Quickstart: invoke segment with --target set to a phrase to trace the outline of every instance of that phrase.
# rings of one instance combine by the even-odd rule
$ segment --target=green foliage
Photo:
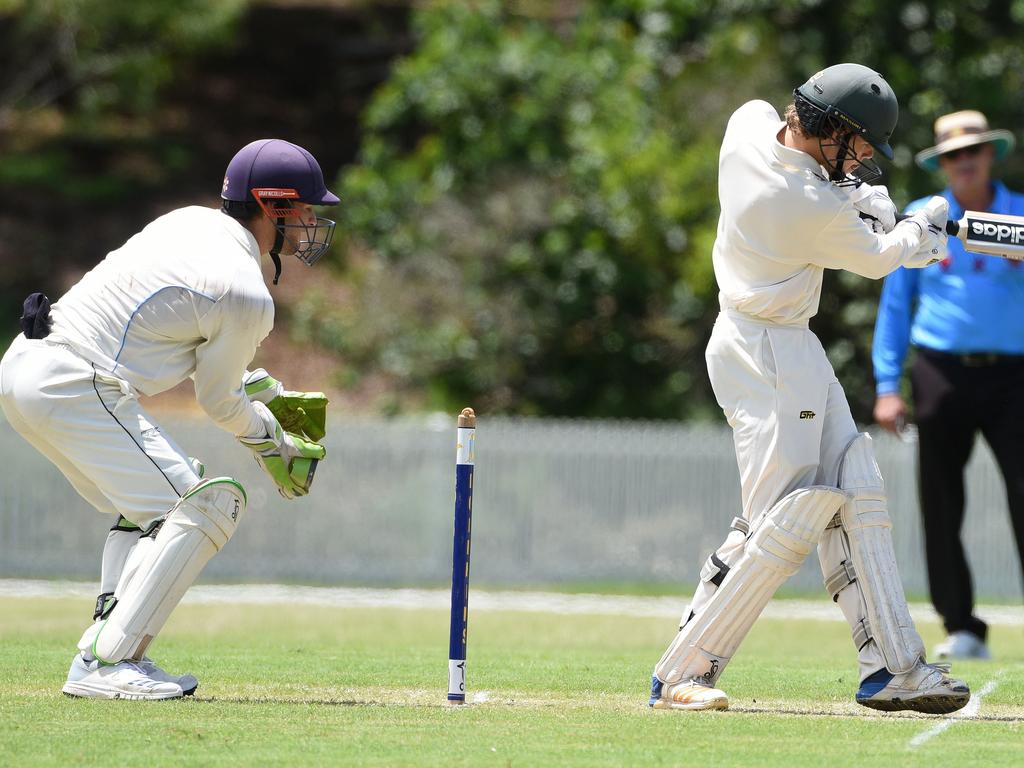
[[[913,151],[930,143],[932,118],[954,108],[981,107],[998,126],[1019,124],[1021,106],[1004,95],[1019,92],[1024,69],[1012,32],[1024,3],[936,2],[834,4],[805,0],[706,2],[699,0],[626,0],[583,4],[574,16],[560,16],[547,4],[484,1],[426,3],[415,15],[418,50],[396,66],[366,112],[362,158],[341,177],[344,225],[351,236],[345,269],[356,290],[343,307],[312,296],[303,311],[306,331],[343,352],[358,372],[383,374],[393,385],[446,409],[471,402],[488,411],[599,416],[699,417],[716,412],[704,374],[703,349],[718,306],[709,256],[717,219],[717,150],[728,114],[755,96],[784,108],[793,86],[824,65],[854,59],[885,72],[904,105],[897,141],[897,162],[888,180],[898,200],[937,186],[910,168]],[[818,328],[861,417],[871,402],[870,364],[866,365],[878,283],[829,277]]]
[[[229,41],[247,0],[143,0],[127,3],[98,0],[11,0],[0,7],[0,62],[10,74],[0,92],[0,133],[9,151],[0,166],[0,188],[42,192],[74,202],[122,200],[155,183],[181,165],[180,146],[155,138],[160,89],[187,72],[186,64],[199,52]],[[93,166],[108,163],[102,175]]]
[[[688,64],[671,50],[671,18],[663,14],[638,26],[617,8],[587,11],[565,31],[544,20],[520,16],[498,3],[434,5],[416,18],[421,43],[416,55],[400,63],[368,111],[363,161],[342,179],[345,225],[376,250],[349,270],[360,290],[351,306],[308,313],[318,321],[320,333],[361,367],[380,368],[413,391],[430,386],[438,407],[469,399],[488,410],[585,415],[677,415],[711,407],[705,398],[690,398],[702,357],[695,351],[710,318],[708,273],[694,244],[709,243],[714,225],[716,148],[722,126],[713,121],[679,119],[682,112],[706,108],[716,97],[703,91],[702,62]],[[692,66],[693,79],[673,75]]]
[[[61,100],[88,115],[96,117],[111,109],[127,109],[140,112],[153,108],[158,89],[170,80],[181,57],[225,41],[247,0],[141,0],[134,2],[111,2],[107,0],[16,0],[4,4],[0,10],[12,22],[6,55],[21,63],[4,94],[4,109],[35,110]]]

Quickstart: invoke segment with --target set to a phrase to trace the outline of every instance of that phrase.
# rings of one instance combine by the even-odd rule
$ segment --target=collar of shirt
[[[771,146],[775,158],[784,165],[798,170],[808,170],[820,177],[824,170],[817,160],[807,153],[786,146],[778,140],[778,132],[786,126],[785,121],[774,126]]]
[[[1001,181],[992,181],[993,198],[988,211],[995,213],[1009,213],[1011,201],[1008,189]],[[956,200],[950,187],[946,187],[941,194],[949,203],[949,218],[957,222],[963,217],[965,212],[960,203]]]
[[[245,247],[258,266],[261,266],[261,256],[258,243],[252,233],[244,226],[234,218],[225,214],[221,214],[222,223],[231,233],[234,238],[244,247]]]

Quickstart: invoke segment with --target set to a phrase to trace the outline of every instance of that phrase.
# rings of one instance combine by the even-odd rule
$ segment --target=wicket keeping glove
[[[265,436],[237,437],[240,442],[254,452],[256,461],[267,473],[277,486],[281,496],[287,499],[304,496],[308,494],[319,461],[325,457],[325,448],[318,443],[304,439],[302,436],[285,431],[266,405],[258,401],[253,403],[266,428]]]
[[[245,392],[250,400],[262,402],[268,407],[286,432],[303,435],[311,441],[321,441],[325,435],[326,408],[329,400],[322,392],[301,392],[285,390],[282,383],[270,376],[263,368],[245,374],[243,381]]]

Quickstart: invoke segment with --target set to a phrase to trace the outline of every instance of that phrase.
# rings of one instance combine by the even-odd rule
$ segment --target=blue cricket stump
[[[456,480],[450,630],[448,702],[454,704],[465,704],[465,677],[468,619],[468,600],[471,536],[472,500],[475,451],[475,435],[476,417],[472,408],[464,408],[458,419],[456,462]]]

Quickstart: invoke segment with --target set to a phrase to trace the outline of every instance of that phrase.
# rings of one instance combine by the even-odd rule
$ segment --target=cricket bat
[[[973,253],[992,255],[1016,261],[1024,260],[1024,216],[972,211],[965,211],[964,216],[959,221],[949,220],[946,225],[946,233],[951,237],[957,237],[964,245],[966,251]],[[897,222],[910,217],[899,214]]]

